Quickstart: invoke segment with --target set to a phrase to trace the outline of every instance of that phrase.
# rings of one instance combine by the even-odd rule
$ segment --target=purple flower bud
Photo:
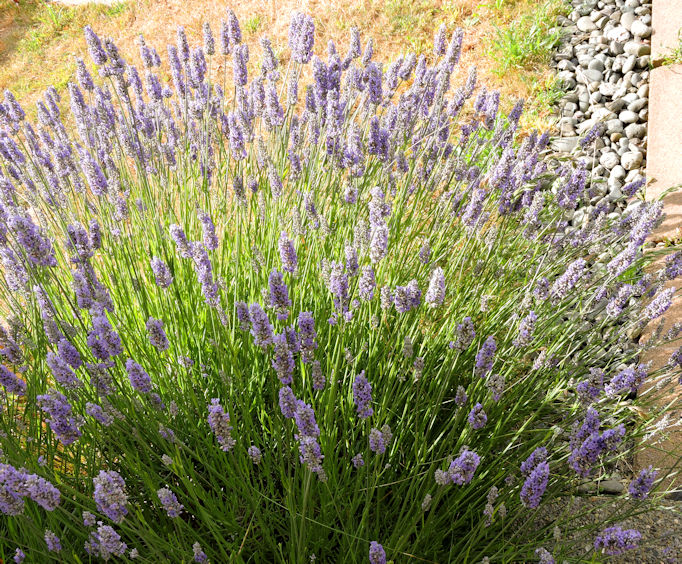
[[[207,250],[216,250],[218,247],[218,239],[215,232],[215,226],[210,216],[205,212],[199,210],[198,219],[202,225],[203,237],[203,241],[204,245]]]
[[[369,301],[373,298],[376,285],[375,278],[375,274],[373,268],[370,266],[363,266],[358,285],[358,289],[361,300]]]
[[[228,28],[231,46],[236,46],[241,43],[242,39],[242,35],[238,19],[237,19],[236,15],[232,9],[227,9],[228,17]]]
[[[20,379],[11,371],[3,365],[0,365],[0,384],[2,384],[7,392],[11,393],[15,393],[20,396],[24,395],[26,391],[26,383]]]
[[[56,381],[62,386],[67,389],[72,390],[83,386],[82,382],[77,377],[69,365],[61,357],[50,351],[47,353],[46,362],[52,373]]]
[[[151,260],[151,267],[154,274],[156,284],[160,287],[164,289],[168,288],[172,282],[173,278],[168,267],[164,261],[157,257],[153,257]]]
[[[273,268],[269,276],[269,287],[270,293],[269,295],[270,305],[274,310],[279,320],[285,320],[289,314],[289,309],[291,306],[291,301],[288,294],[288,289],[283,279],[283,275]]]
[[[386,564],[386,556],[385,551],[382,545],[375,541],[371,541],[370,545],[369,554],[369,558],[370,564]]]
[[[165,333],[163,321],[150,317],[146,323],[146,327],[149,337],[150,343],[161,352],[169,348],[169,343]]]
[[[433,49],[434,55],[438,56],[442,56],[446,53],[447,45],[447,28],[445,24],[441,24],[441,25],[436,32],[434,38],[434,45]]]
[[[524,506],[534,509],[538,507],[547,486],[549,475],[549,466],[546,460],[547,450],[543,447],[538,447],[531,455],[521,466],[521,470],[526,479],[520,493],[521,499]]]
[[[279,403],[280,409],[285,418],[290,419],[294,417],[297,407],[297,399],[289,386],[285,386],[279,389]]]
[[[444,484],[451,483],[457,485],[464,485],[470,483],[480,462],[480,458],[476,453],[465,448],[456,459],[453,460],[444,476]]]
[[[244,44],[240,45],[235,45],[233,52],[233,75],[235,84],[239,86],[246,86],[248,79],[247,63],[249,59],[249,53],[247,45]]]
[[[483,409],[483,407],[480,403],[476,403],[471,411],[468,416],[468,421],[472,428],[476,430],[483,428],[487,422],[487,416]]]
[[[253,463],[257,465],[262,461],[262,454],[260,449],[257,446],[253,445],[248,448],[247,452]]]
[[[124,556],[127,547],[126,543],[122,541],[120,536],[110,525],[105,525],[100,521],[97,530],[90,533],[88,540],[85,544],[85,549],[87,553],[95,557],[99,556],[103,561],[108,561],[112,556],[116,556],[120,557]],[[136,553],[136,548],[130,552],[130,558],[133,559]]]
[[[628,490],[632,498],[642,500],[647,498],[657,475],[657,471],[651,466],[641,470],[637,477],[634,478],[629,485]]]
[[[287,339],[285,334],[281,333],[274,336],[273,340],[274,346],[274,353],[272,365],[275,370],[280,381],[284,385],[289,385],[293,382],[294,362],[293,354],[288,345]]]
[[[372,397],[371,393],[372,389],[371,385],[366,378],[364,370],[355,378],[353,385],[353,396],[359,418],[366,419],[372,416],[374,412],[371,406],[372,401]]]
[[[203,27],[203,31],[204,49],[206,54],[211,55],[215,54],[215,42],[211,28],[209,22],[204,22]]]
[[[272,344],[274,336],[272,327],[267,315],[259,304],[255,303],[249,307],[249,312],[252,325],[251,328],[251,333],[254,338],[254,343],[261,348],[265,348]]]
[[[387,425],[383,425],[381,430],[374,428],[371,429],[369,437],[369,447],[371,451],[378,455],[384,454],[388,445],[391,441],[393,436],[390,427]]]
[[[128,501],[128,497],[125,488],[125,483],[123,479],[117,472],[103,470],[93,479],[94,489],[94,499],[96,503],[98,511],[102,512],[110,519],[116,523],[121,523],[128,513],[127,505]]]
[[[151,392],[152,388],[151,379],[144,369],[138,363],[131,359],[126,360],[126,370],[128,374],[130,383],[134,389],[142,393],[146,393]]]
[[[570,264],[562,275],[555,281],[550,290],[550,295],[557,300],[564,299],[575,287],[577,283],[583,275],[587,263],[584,259],[580,258]]]
[[[426,303],[433,308],[437,307],[443,304],[445,297],[445,279],[443,269],[438,266],[432,273],[428,289],[425,298]]]
[[[100,66],[107,62],[108,59],[105,50],[103,49],[101,41],[89,25],[84,27],[84,34],[90,55],[93,61],[96,65]]]
[[[595,539],[594,544],[595,550],[601,550],[609,555],[618,555],[628,550],[632,550],[638,548],[638,543],[641,538],[640,532],[634,529],[629,529],[625,530],[618,526],[614,526],[604,529]]]
[[[157,495],[165,511],[170,518],[174,518],[179,517],[184,507],[183,505],[178,502],[177,497],[170,489],[165,487],[157,490]]]
[[[62,548],[61,545],[60,540],[51,530],[46,530],[44,534],[44,538],[49,552],[60,552]]]
[[[282,269],[286,272],[295,273],[298,267],[298,258],[294,246],[293,241],[289,239],[287,233],[283,231],[280,236],[279,242],[278,242],[280,257],[282,264]]]
[[[213,398],[208,408],[209,413],[208,418],[208,422],[211,430],[214,434],[223,451],[227,452],[231,450],[236,443],[235,439],[231,437],[232,426],[230,426],[230,418],[229,413],[225,412],[218,398]]]
[[[306,64],[311,60],[313,50],[315,26],[312,18],[305,14],[298,12],[294,12],[290,25],[288,38],[289,46],[292,52],[292,59],[301,64]]]

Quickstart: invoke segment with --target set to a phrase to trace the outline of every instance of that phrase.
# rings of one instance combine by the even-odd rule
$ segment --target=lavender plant
[[[606,473],[657,428],[657,414],[634,419],[632,405],[644,408],[682,371],[681,351],[658,371],[639,362],[642,350],[678,337],[679,327],[638,344],[630,337],[664,314],[672,298],[669,282],[682,272],[682,254],[670,254],[661,270],[642,274],[653,257],[641,247],[662,216],[661,203],[644,201],[617,220],[600,203],[579,229],[569,229],[567,214],[592,197],[585,169],[565,165],[551,172],[542,158],[549,136],[534,133],[517,141],[521,101],[505,117],[499,109],[499,94],[477,87],[475,68],[460,87],[451,86],[461,50],[462,32],[437,31],[434,54],[402,56],[386,65],[376,61],[371,40],[363,48],[354,30],[346,53],[331,42],[323,59],[314,53],[314,22],[308,15],[294,14],[289,35],[290,60],[284,66],[266,39],[258,56],[243,45],[239,23],[231,11],[216,38],[207,23],[202,46],[191,47],[182,27],[167,50],[171,82],[163,80],[157,51],[140,39],[141,69],[125,60],[112,41],[84,31],[94,67],[81,62],[69,90],[70,118],[61,115],[57,90],[47,89],[32,123],[9,91],[0,105],[0,249],[4,322],[0,331],[2,391],[0,489],[0,556],[14,561],[127,557],[144,561],[383,562],[392,561],[579,560],[636,546],[642,535],[620,528],[618,511],[589,536],[592,556],[557,540],[553,527],[572,532],[571,518],[558,513],[547,527],[540,509],[574,494],[582,479]],[[632,499],[656,499],[656,470],[650,467],[631,482]]]

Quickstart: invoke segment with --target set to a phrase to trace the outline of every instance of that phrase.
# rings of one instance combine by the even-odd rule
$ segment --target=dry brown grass
[[[20,0],[18,7],[10,0],[0,0],[0,88],[10,88],[30,110],[45,88],[52,83],[61,91],[72,77],[75,57],[88,58],[81,30],[88,23],[102,36],[112,36],[128,60],[139,62],[136,38],[140,32],[164,57],[166,45],[175,41],[175,27],[183,24],[191,40],[200,41],[203,21],[210,21],[216,35],[228,5],[235,11],[241,22],[245,40],[252,52],[252,62],[259,59],[258,38],[267,34],[286,62],[287,53],[286,44],[291,11],[298,10],[310,13],[315,19],[317,53],[323,52],[328,41],[333,40],[344,52],[350,28],[358,27],[364,40],[374,37],[379,60],[412,50],[429,54],[434,31],[443,22],[450,27],[461,26],[465,28],[465,44],[458,78],[462,79],[470,65],[477,65],[482,82],[502,91],[503,106],[509,108],[518,97],[528,98],[542,88],[550,74],[543,65],[522,69],[512,69],[501,76],[498,64],[490,54],[496,27],[508,25],[519,17],[538,8],[535,0],[504,0],[501,7],[494,7],[492,1],[474,0],[283,0],[271,1],[237,0],[229,3],[206,0],[131,0],[125,4],[112,7],[99,6],[61,7],[38,0]],[[537,104],[526,118],[525,127],[547,126],[549,111]],[[222,73],[222,59],[215,72]]]

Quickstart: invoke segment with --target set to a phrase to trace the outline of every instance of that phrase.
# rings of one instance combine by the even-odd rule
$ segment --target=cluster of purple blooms
[[[227,245],[222,216],[211,217],[211,204],[160,230],[173,241],[174,252],[161,246],[145,248],[144,269],[154,295],[167,300],[175,289],[186,291],[185,268],[200,289],[209,315],[216,314],[223,327],[238,326],[245,334],[244,351],[266,357],[279,382],[279,407],[283,418],[292,420],[301,464],[326,482],[316,410],[327,392],[322,360],[336,387],[336,369],[317,347],[348,324],[369,322],[373,330],[421,307],[423,299],[435,320],[457,300],[455,268],[445,261],[439,231],[460,223],[470,241],[494,247],[498,233],[487,222],[517,215],[525,240],[547,245],[550,260],[567,248],[589,248],[603,234],[620,245],[605,269],[615,280],[640,257],[642,245],[663,216],[660,203],[645,203],[609,227],[606,210],[596,206],[586,227],[569,234],[559,222],[550,239],[542,228],[550,203],[538,180],[547,170],[539,158],[549,138],[532,133],[517,150],[512,144],[523,104],[517,104],[505,120],[500,114],[500,93],[479,88],[470,117],[461,110],[474,95],[477,74],[472,69],[465,84],[446,97],[462,46],[461,29],[447,39],[445,25],[435,34],[433,66],[425,56],[405,55],[385,67],[374,60],[371,40],[363,51],[356,29],[345,57],[330,43],[326,62],[314,55],[313,18],[297,12],[288,33],[293,65],[287,72],[287,89],[279,87],[281,68],[270,41],[263,37],[260,71],[249,83],[249,55],[235,14],[230,10],[217,38],[206,23],[203,47],[191,48],[182,27],[168,50],[172,84],[161,81],[159,54],[139,37],[145,76],[123,59],[111,40],[101,41],[90,27],[84,29],[90,56],[109,85],[96,85],[84,61],[77,60],[76,82],[67,85],[77,137],[66,133],[54,88],[37,103],[37,132],[11,92],[0,103],[0,260],[13,302],[35,301],[49,349],[44,359],[57,390],[34,396],[52,432],[65,448],[80,439],[85,420],[74,411],[80,409],[103,426],[110,426],[118,414],[106,397],[118,389],[116,378],[123,365],[131,387],[160,411],[165,413],[157,372],[145,356],[170,350],[164,320],[148,317],[143,355],[114,312],[114,297],[96,272],[97,258],[111,245],[123,245],[122,232],[157,209],[131,187],[126,161],[155,185],[187,173],[209,195],[231,185],[236,209],[256,209],[261,224],[276,223],[271,207],[291,215],[291,225],[277,227],[277,249],[252,249],[255,277],[269,273],[262,304],[232,299],[220,250]],[[469,368],[452,398],[457,408],[474,403],[466,418],[473,431],[485,427],[489,419],[477,395],[487,388],[497,403],[506,387],[505,376],[492,370],[511,349],[499,334],[478,341],[471,386]],[[648,298],[640,313],[641,324],[663,316],[670,307],[675,290],[662,284],[682,274],[682,254],[670,255],[658,279],[598,288],[594,298],[611,318],[623,317],[632,298]],[[624,426],[602,430],[597,409],[589,407],[571,435],[568,465],[582,477],[588,476],[603,455],[614,452],[624,440]],[[60,491],[40,476],[0,463],[0,512],[20,515],[27,497],[50,512],[60,503]],[[536,311],[563,303],[592,281],[591,251],[536,281],[527,296]],[[632,365],[609,376],[595,367],[575,388],[582,403],[636,392],[648,376],[648,366]],[[425,194],[438,204],[428,242],[421,233],[411,256],[400,256],[402,204]],[[93,480],[96,510],[119,525],[129,513],[125,480],[114,470],[102,470]],[[6,392],[22,396],[28,391],[22,346],[30,342],[1,327],[0,354],[13,370],[0,363],[0,383]],[[547,448],[540,446],[521,465],[520,499],[525,508],[538,508],[550,480]],[[309,255],[319,247],[335,253],[319,262],[332,314],[328,326],[315,328],[321,314],[296,291],[309,282]],[[555,204],[570,211],[588,196],[586,167],[559,169]],[[434,478],[439,485],[471,483],[482,458],[466,446]],[[99,523],[84,546],[88,554],[106,560],[123,556],[128,546],[111,526]],[[335,198],[342,204],[339,214],[329,213],[325,191],[304,187],[318,153],[330,173],[343,179]],[[89,215],[104,210],[101,219],[87,218],[64,225],[60,237],[43,227],[45,210],[62,209],[72,193]],[[477,336],[471,316],[447,327],[452,355],[469,363]],[[209,426],[223,452],[235,449],[230,416],[215,397],[207,407]],[[358,419],[384,416],[363,369],[351,385]],[[612,526],[595,539],[595,548],[613,555],[637,545],[639,533]],[[520,320],[512,348],[532,348],[539,316],[525,302],[513,318]],[[426,366],[435,366],[428,352],[400,334],[404,356],[421,387]],[[211,56],[232,54],[233,101],[209,75]],[[386,454],[394,436],[386,423],[363,437],[376,457]],[[632,499],[647,498],[657,475],[647,467],[628,486]],[[185,508],[166,486],[155,493],[168,517],[177,518]],[[67,320],[53,302],[70,285],[74,316]],[[331,245],[346,212],[353,215],[353,233]],[[368,555],[371,564],[386,564],[384,547],[372,540]],[[312,63],[312,83],[299,94],[300,65]],[[483,295],[475,324],[481,330],[493,296]],[[60,552],[60,539],[49,529],[43,535],[48,551]],[[499,489],[492,487],[484,513],[491,524]],[[490,145],[499,153],[487,170],[477,163]],[[392,260],[420,268],[417,274],[391,272]],[[262,463],[263,453],[253,443],[245,452],[254,465]],[[209,561],[198,541],[193,546],[194,562]],[[51,283],[62,264],[66,275],[57,293]],[[175,432],[159,422],[159,436],[175,442]],[[77,402],[89,385],[101,398]],[[348,346],[345,361],[355,363],[363,354]],[[182,343],[180,328],[170,325],[174,348]],[[23,191],[45,206],[24,207]],[[682,367],[681,348],[670,358],[669,367]],[[622,189],[629,198],[643,185],[635,181]],[[535,551],[542,563],[555,561],[545,548]],[[356,470],[366,465],[361,451],[351,458]],[[263,135],[286,143],[274,151]],[[380,372],[375,371],[375,393],[382,393]],[[587,146],[598,133],[596,126],[581,143]],[[541,353],[534,367],[551,366]],[[95,527],[96,517],[87,513],[85,526]],[[475,277],[486,267],[480,262],[471,268]],[[18,548],[14,560],[20,563],[26,555]],[[456,131],[456,117],[468,120]]]
[[[468,450],[468,448],[464,448],[457,458],[451,462],[447,471],[443,471],[439,469],[435,471],[435,480],[437,484],[442,485],[452,484],[459,485],[469,484],[472,480],[481,460],[479,456],[473,451]]]
[[[594,466],[602,455],[615,451],[620,445],[625,434],[625,429],[623,424],[611,429],[600,432],[600,422],[599,415],[594,407],[588,407],[582,424],[576,424],[570,439],[570,454],[568,460],[569,466],[581,477],[589,476]]]
[[[609,555],[619,555],[626,551],[637,548],[641,535],[639,531],[632,529],[623,529],[619,526],[615,526],[604,529],[595,539],[594,544],[595,550],[600,550]]]
[[[213,398],[208,408],[208,422],[211,430],[214,434],[222,450],[228,452],[233,448],[236,442],[231,435],[232,428],[229,415],[220,404],[219,398]]]
[[[165,511],[170,518],[174,518],[179,517],[183,509],[183,505],[179,503],[176,495],[168,488],[164,487],[157,491],[157,495]]]
[[[537,508],[547,487],[549,476],[549,465],[547,461],[547,449],[544,447],[539,447],[521,464],[521,472],[525,479],[520,495],[523,505],[532,509]]]
[[[116,472],[112,470],[103,470],[93,479],[94,489],[94,498],[98,510],[105,515],[115,523],[121,523],[128,513],[127,505],[128,499],[123,478]]]
[[[37,475],[15,468],[9,464],[0,463],[0,512],[6,515],[20,515],[24,509],[24,500],[27,498],[32,500],[47,511],[54,511],[60,503],[61,495],[59,490],[47,480]]]
[[[85,544],[85,551],[89,554],[107,561],[113,556],[123,557],[127,548],[126,543],[122,541],[120,535],[109,525],[104,524],[100,521],[96,530],[91,531],[88,539]]]

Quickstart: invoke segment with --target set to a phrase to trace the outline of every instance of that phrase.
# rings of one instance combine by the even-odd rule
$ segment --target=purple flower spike
[[[107,471],[103,470],[93,479],[94,489],[94,497],[98,510],[103,513],[109,518],[116,523],[121,523],[128,512],[126,506],[128,501],[128,497],[125,491],[125,483],[122,477],[116,471]]]
[[[476,453],[465,448],[456,459],[451,462],[447,471],[443,473],[440,469],[436,471],[436,482],[443,485],[449,484],[462,485],[469,484],[473,478],[475,472],[480,462],[480,458]]]
[[[150,342],[157,350],[162,351],[168,349],[169,343],[164,330],[164,322],[150,317],[146,324]]]
[[[629,485],[628,490],[632,498],[642,500],[647,498],[657,475],[657,471],[651,466],[642,470],[637,477],[633,479]]]
[[[128,359],[126,362],[126,370],[128,374],[130,382],[133,388],[139,392],[144,393],[151,392],[152,388],[151,379],[144,369],[136,362],[132,359]]]
[[[370,564],[386,564],[386,556],[385,551],[382,545],[375,541],[371,541],[370,545],[369,554],[369,558]]]
[[[174,518],[179,517],[184,507],[183,505],[179,503],[175,494],[168,488],[163,487],[157,491],[157,495],[164,509],[169,517]]]
[[[156,284],[161,288],[166,289],[171,285],[173,278],[168,267],[164,261],[157,257],[153,257],[151,260],[151,266],[155,279]]]
[[[60,552],[62,548],[60,540],[52,531],[46,530],[44,534],[44,538],[49,552]]]
[[[296,11],[292,16],[289,32],[289,45],[292,52],[292,59],[301,64],[306,64],[311,60],[313,50],[315,26],[313,20],[310,16]]]
[[[393,436],[390,427],[387,425],[383,425],[381,429],[372,428],[369,437],[369,446],[371,451],[378,455],[384,454],[388,445],[391,441]]]
[[[98,556],[106,562],[113,556],[121,557],[124,556],[127,547],[126,543],[122,541],[120,536],[110,525],[105,525],[100,521],[97,530],[91,532],[88,540],[85,545],[85,550],[91,555],[96,557]],[[130,554],[131,559],[135,557],[136,549],[133,549]]]
[[[273,343],[274,333],[267,315],[259,304],[255,303],[250,306],[249,310],[249,314],[251,321],[251,333],[254,338],[254,343],[261,348],[266,348]]]
[[[480,403],[476,403],[470,413],[469,412],[468,421],[472,428],[476,430],[483,428],[487,422],[487,416]]]
[[[628,550],[636,549],[641,538],[641,533],[634,529],[623,529],[619,526],[615,526],[604,529],[595,539],[594,544],[595,550],[601,550],[609,555],[619,555]]]
[[[289,386],[285,386],[279,389],[279,404],[282,414],[288,419],[293,418],[296,412],[297,406],[297,399]]]
[[[281,262],[282,262],[282,269],[286,272],[295,273],[298,267],[298,259],[294,245],[292,240],[288,238],[287,232],[282,232],[278,244]]]
[[[230,418],[228,413],[221,407],[219,398],[213,398],[208,408],[209,413],[208,418],[209,425],[223,451],[227,452],[232,449],[236,442],[231,435],[232,426],[230,426]]]
[[[283,332],[274,336],[274,356],[272,361],[272,365],[275,370],[280,381],[284,385],[289,385],[293,382],[294,362],[293,353],[289,348],[286,336]]]
[[[474,373],[481,378],[487,375],[492,370],[494,361],[494,357],[497,347],[494,337],[489,336],[486,340],[476,356],[476,361]]]
[[[355,379],[353,385],[353,395],[357,410],[358,416],[362,419],[366,419],[372,416],[374,412],[371,406],[372,401],[372,397],[371,393],[372,389],[371,385],[365,376],[365,372],[363,370]]]
[[[284,282],[282,274],[276,270],[273,269],[269,276],[269,296],[270,304],[279,320],[285,320],[289,314],[289,309],[291,306],[291,301],[288,294],[288,288]]]
[[[108,58],[99,38],[88,24],[84,29],[84,33],[89,52],[94,63],[99,66],[107,62]]]
[[[433,308],[437,307],[443,304],[445,297],[445,279],[443,269],[438,266],[432,273],[428,289],[425,298],[426,303]]]
[[[537,508],[546,489],[549,476],[549,466],[546,460],[547,452],[546,447],[538,447],[521,466],[522,473],[526,478],[520,494],[522,502],[526,507],[533,508]]]

